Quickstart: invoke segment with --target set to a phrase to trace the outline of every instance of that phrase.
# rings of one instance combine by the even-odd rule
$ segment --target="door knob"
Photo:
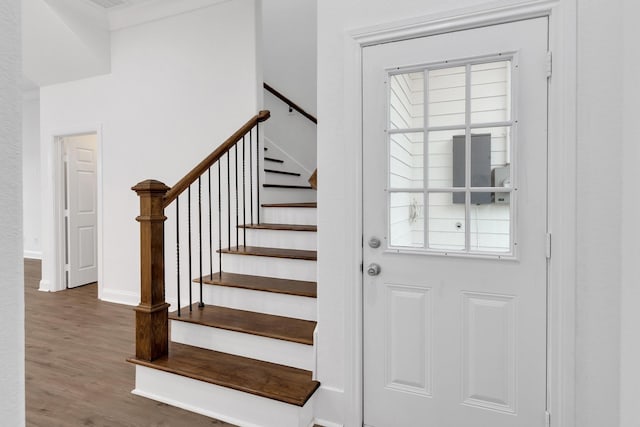
[[[372,248],[379,248],[381,245],[381,240],[376,237],[371,237],[368,242],[368,245]]]
[[[380,274],[381,268],[378,264],[374,263],[373,263],[369,265],[367,269],[367,274],[370,276],[376,276]]]

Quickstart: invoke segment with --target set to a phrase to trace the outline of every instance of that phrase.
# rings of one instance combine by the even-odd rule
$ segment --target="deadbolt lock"
[[[381,245],[381,240],[376,237],[371,237],[368,242],[368,244],[370,247],[375,249],[380,247]]]

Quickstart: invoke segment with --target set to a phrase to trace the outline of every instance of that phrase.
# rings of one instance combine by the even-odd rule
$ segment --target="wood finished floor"
[[[97,297],[97,285],[91,285],[56,293],[44,293],[37,290],[41,274],[40,261],[25,260],[26,372],[26,426],[59,427],[90,426],[95,427],[139,426],[178,427],[228,426],[232,425],[131,394],[134,384],[134,366],[124,360],[134,354],[134,313],[131,307],[99,301]]]

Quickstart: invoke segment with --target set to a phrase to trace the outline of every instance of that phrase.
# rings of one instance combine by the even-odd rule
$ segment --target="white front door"
[[[71,288],[97,281],[97,182],[96,135],[80,135],[82,136],[65,137],[63,141],[65,153],[66,176],[65,199],[67,276],[67,287]]]
[[[541,427],[545,425],[546,396],[547,254],[547,18],[539,18],[367,47],[363,51],[363,140],[364,278],[364,422],[369,427]]]

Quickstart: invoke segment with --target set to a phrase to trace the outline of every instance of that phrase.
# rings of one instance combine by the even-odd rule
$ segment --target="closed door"
[[[96,135],[83,135],[64,138],[63,142],[65,151],[66,179],[65,193],[66,253],[67,287],[71,288],[97,281],[97,182]]]
[[[368,427],[542,427],[545,423],[546,398],[547,202],[547,18],[539,18],[367,47],[363,50],[364,280],[364,421]]]

